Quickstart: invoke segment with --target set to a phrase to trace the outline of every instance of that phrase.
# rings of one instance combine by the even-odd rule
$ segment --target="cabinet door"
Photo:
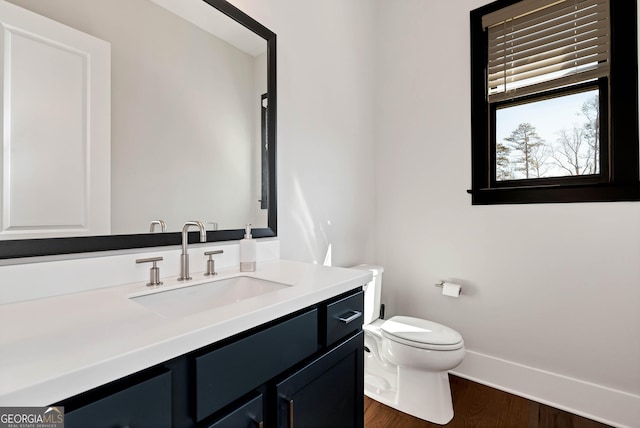
[[[334,348],[285,379],[276,386],[278,403],[277,426],[281,428],[295,428],[299,427],[310,428],[362,428],[364,424],[364,362],[363,358],[364,338],[363,332],[361,331],[349,339],[340,343]]]

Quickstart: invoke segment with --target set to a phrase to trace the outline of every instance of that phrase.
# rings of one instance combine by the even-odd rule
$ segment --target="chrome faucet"
[[[188,230],[190,226],[195,226],[199,228],[200,232],[200,242],[206,242],[206,231],[204,226],[202,222],[198,221],[189,221],[184,224],[182,231],[182,243],[181,266],[181,272],[180,276],[177,280],[188,280],[192,279],[189,275],[189,256],[187,251],[188,237]]]

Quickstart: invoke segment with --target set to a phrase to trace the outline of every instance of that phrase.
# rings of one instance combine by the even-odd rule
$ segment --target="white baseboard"
[[[625,428],[640,428],[640,396],[602,386],[483,354],[468,350],[462,364],[450,372],[455,375],[510,393],[616,427]]]

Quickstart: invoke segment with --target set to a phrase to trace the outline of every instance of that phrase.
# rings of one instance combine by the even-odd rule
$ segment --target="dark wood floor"
[[[520,397],[451,375],[450,379],[455,415],[452,421],[445,426],[449,428],[522,428],[608,428],[609,426]],[[433,428],[442,426],[425,421],[403,413],[365,397],[365,428]]]

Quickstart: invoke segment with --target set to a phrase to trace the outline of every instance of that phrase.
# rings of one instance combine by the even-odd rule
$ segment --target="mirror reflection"
[[[110,162],[101,176],[109,185],[95,191],[90,187],[53,185],[49,177],[55,174],[55,164],[67,171],[72,170],[69,159],[76,157],[68,147],[45,160],[51,167],[39,177],[37,168],[19,169],[28,157],[5,153],[3,191],[3,230],[0,239],[16,239],[64,236],[138,234],[162,231],[160,221],[169,233],[179,231],[186,220],[201,220],[209,230],[242,229],[247,222],[260,229],[268,226],[268,215],[265,190],[266,146],[267,41],[200,0],[8,0],[14,4],[110,43],[110,139],[109,143]],[[56,204],[61,204],[61,222],[65,221],[64,210],[76,203],[83,214],[90,215],[91,210],[82,205],[87,194],[99,198],[111,214],[97,232],[80,227],[78,231],[62,228],[52,219]],[[20,219],[14,213],[35,213],[44,193],[56,196],[38,209],[43,215]],[[64,102],[49,99],[45,110],[52,114],[59,110]],[[52,138],[48,143],[63,147],[65,142]],[[80,166],[78,174],[85,174],[90,167]],[[37,224],[42,221],[54,223],[54,227],[47,231],[48,224]],[[30,192],[15,193],[26,187]],[[30,182],[30,186],[15,185]],[[40,189],[33,183],[43,183]]]

